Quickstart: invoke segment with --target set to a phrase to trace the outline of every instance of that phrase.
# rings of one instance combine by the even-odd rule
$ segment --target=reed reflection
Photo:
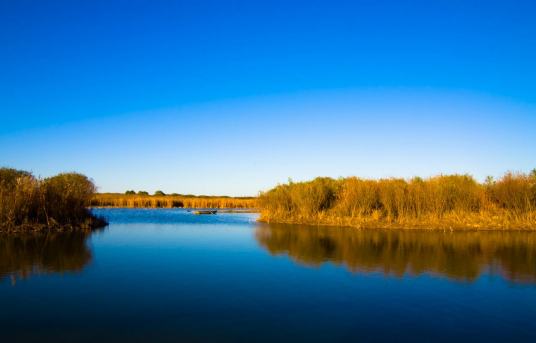
[[[449,232],[400,230],[363,230],[335,227],[317,227],[279,224],[259,224],[256,230],[256,237],[260,245],[266,249],[273,255],[286,254],[299,263],[315,266],[328,262],[344,265],[353,272],[369,272],[380,271],[387,275],[418,275],[426,273],[439,275],[458,280],[473,281],[486,272],[501,276],[510,281],[536,283],[536,233],[528,232],[494,232],[471,231]]]
[[[81,231],[75,231],[71,232],[61,232],[14,234],[0,234],[0,283],[9,277],[13,284],[19,279],[27,278],[34,274],[53,273],[76,272],[82,271],[85,266],[89,264],[92,258],[92,254],[87,244],[87,239],[91,234],[91,232]]]

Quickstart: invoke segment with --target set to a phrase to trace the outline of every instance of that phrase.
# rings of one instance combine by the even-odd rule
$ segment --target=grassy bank
[[[479,183],[469,175],[445,175],[428,178],[367,180],[354,177],[337,179],[325,178],[318,178],[312,181],[284,184],[260,195],[259,204],[261,211],[261,221],[279,223],[337,225],[350,226],[362,228],[436,228],[459,229],[536,229],[536,170],[529,174],[517,173],[508,173],[497,180],[488,179],[485,183]]]
[[[93,196],[90,202],[91,206],[96,207],[109,207],[132,208],[232,208],[249,209],[257,207],[256,198],[246,197],[224,197],[177,195],[151,195],[107,193],[100,193]]]
[[[87,208],[96,188],[92,181],[83,175],[75,173],[64,173],[53,177],[42,179],[35,177],[29,172],[6,168],[0,168],[0,231],[6,232],[81,229],[91,229],[106,225],[104,220],[94,217]]]

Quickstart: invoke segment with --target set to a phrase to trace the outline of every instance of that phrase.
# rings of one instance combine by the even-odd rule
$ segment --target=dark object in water
[[[254,208],[247,208],[241,209],[243,208],[235,209],[231,208],[229,209],[222,209],[217,211],[220,213],[259,213],[259,210]]]
[[[217,212],[217,210],[197,210],[193,212],[193,213],[197,215],[208,214],[216,214]]]

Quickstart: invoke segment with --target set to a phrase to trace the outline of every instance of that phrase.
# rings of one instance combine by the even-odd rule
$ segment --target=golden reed
[[[95,217],[87,207],[94,193],[96,188],[93,182],[85,176],[77,173],[63,173],[50,178],[40,179],[35,177],[29,172],[6,168],[0,168],[0,231],[30,231],[78,229],[92,229],[106,225],[105,219]]]
[[[107,193],[94,194],[90,202],[91,206],[96,207],[110,207],[133,208],[222,208],[245,209],[252,209],[256,207],[256,198],[248,197],[222,197],[200,196],[164,195],[147,195],[129,194]]]
[[[362,228],[491,229],[536,229],[536,169],[529,174],[517,173],[508,173],[496,181],[489,177],[485,183],[479,183],[470,175],[444,175],[423,179],[418,177],[408,180],[395,178],[374,180],[353,177],[336,179],[328,178],[317,178],[312,181],[283,184],[261,194],[259,198],[259,207],[261,211],[261,221],[280,223],[351,226]]]

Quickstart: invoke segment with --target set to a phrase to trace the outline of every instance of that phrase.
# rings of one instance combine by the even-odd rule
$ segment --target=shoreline
[[[32,223],[23,224],[14,226],[0,225],[0,234],[25,233],[41,233],[72,232],[77,231],[90,232],[102,229],[108,226],[109,224],[105,218],[96,216],[92,216],[87,218],[84,222],[75,225],[71,224],[62,224],[64,225],[56,224]]]
[[[379,220],[348,218],[339,218],[319,219],[311,218],[307,219],[303,218],[271,218],[261,213],[258,222],[269,224],[281,224],[301,226],[350,228],[359,230],[363,229],[372,230],[406,230],[410,231],[414,230],[433,231],[536,231],[536,222],[532,221],[510,221],[505,222],[504,218],[489,218],[476,221],[474,217],[470,220],[450,220],[448,219],[431,221],[419,220],[407,220],[400,222],[388,222]]]

